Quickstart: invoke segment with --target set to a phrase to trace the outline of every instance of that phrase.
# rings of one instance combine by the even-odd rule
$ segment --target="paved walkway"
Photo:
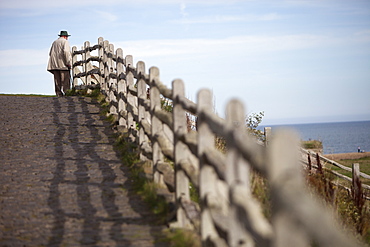
[[[50,97],[0,96],[0,246],[166,246],[166,244],[155,239],[161,239],[162,226],[151,224],[155,219],[140,199],[133,192],[128,169],[121,163],[117,154],[113,149],[112,131],[99,114],[99,108],[90,98],[76,97],[66,97],[60,98]]]

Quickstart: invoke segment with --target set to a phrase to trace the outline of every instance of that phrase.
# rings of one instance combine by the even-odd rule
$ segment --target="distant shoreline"
[[[328,154],[322,155],[325,157],[332,160],[336,160],[351,159],[358,159],[370,156],[370,152],[358,153],[359,152],[355,152],[351,153],[344,153],[332,154]]]

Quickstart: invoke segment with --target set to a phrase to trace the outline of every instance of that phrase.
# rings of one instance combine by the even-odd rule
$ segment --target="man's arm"
[[[70,46],[68,41],[66,41],[64,45],[64,53],[66,64],[66,66],[70,69],[71,69],[72,63],[72,56]]]

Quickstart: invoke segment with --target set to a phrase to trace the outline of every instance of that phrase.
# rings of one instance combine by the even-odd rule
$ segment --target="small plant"
[[[199,204],[200,198],[199,200],[200,196],[199,198],[199,192],[195,186],[191,183],[189,183],[189,185],[190,199],[194,202],[195,202]]]
[[[224,138],[217,136],[216,135],[214,144],[216,149],[224,154],[227,152],[226,140]]]
[[[66,91],[65,95],[68,96],[87,96],[87,89],[83,90],[77,90],[77,89],[73,87],[73,88]]]
[[[267,179],[265,178],[256,171],[255,170],[251,170],[251,190],[253,195],[257,200],[260,203],[263,215],[268,219],[271,219],[271,199],[269,187]]]
[[[96,98],[98,98],[101,94],[100,89],[98,88],[93,90],[92,91],[92,92],[86,95],[89,97]]]
[[[163,109],[163,110],[168,112],[172,112],[173,108],[173,104],[171,100],[163,98],[161,98],[161,109]]]
[[[147,180],[142,183],[142,184],[141,188],[138,188],[137,192],[143,199],[147,204],[154,214],[161,216],[163,223],[165,223],[169,210],[169,206],[163,197],[159,196],[157,193],[157,188],[158,186],[153,182],[147,181]]]
[[[262,119],[264,116],[264,112],[262,111],[258,113],[252,113],[247,116],[246,121],[246,125],[250,134],[260,140],[264,142],[265,141],[265,137],[263,131],[257,129],[259,125],[262,121]]]
[[[307,141],[302,141],[302,146],[307,149],[312,149],[323,148],[322,142],[318,140],[311,140]]]
[[[130,168],[131,178],[133,182],[133,186],[136,193],[140,195],[143,200],[148,206],[151,211],[159,217],[159,222],[164,223],[168,214],[169,210],[169,206],[163,197],[159,196],[157,193],[157,185],[153,182],[148,180],[144,175],[144,168],[145,164],[139,160],[138,154],[135,145],[127,141],[125,137],[121,135],[117,135],[116,140],[115,147],[116,151],[120,154],[123,165],[124,164]]]
[[[201,247],[201,241],[199,235],[191,231],[183,229],[171,229],[167,234],[169,242],[171,247]]]

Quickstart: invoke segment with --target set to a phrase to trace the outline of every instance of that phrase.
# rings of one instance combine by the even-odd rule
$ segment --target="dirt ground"
[[[322,155],[325,157],[332,160],[336,160],[353,159],[358,159],[370,156],[370,152],[359,153],[355,152],[357,153],[344,153],[334,154],[330,154]]]
[[[88,97],[52,97],[0,96],[0,246],[131,246],[150,247],[169,246],[168,242],[162,241],[167,225],[154,224],[159,221],[135,191],[132,175],[127,163],[122,162],[121,155],[114,148],[115,136],[110,124],[100,114],[100,106],[96,101]]]

